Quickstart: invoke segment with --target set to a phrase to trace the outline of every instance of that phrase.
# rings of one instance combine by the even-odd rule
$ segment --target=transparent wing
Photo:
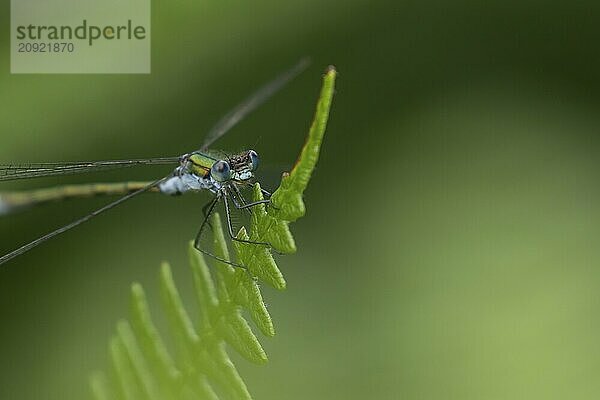
[[[230,130],[234,126],[249,114],[256,109],[309,66],[310,61],[307,57],[298,62],[295,66],[280,75],[273,80],[262,87],[220,119],[207,134],[200,151],[204,151],[217,140]]]
[[[170,157],[166,158],[154,158],[144,159],[79,162],[49,163],[21,164],[0,164],[0,181],[5,181],[53,176],[100,171],[129,167],[144,165],[175,164],[179,162],[179,157]]]

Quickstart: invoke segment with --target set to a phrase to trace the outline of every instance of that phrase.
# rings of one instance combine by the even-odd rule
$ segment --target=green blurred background
[[[197,148],[210,125],[256,87],[307,54],[314,60],[309,70],[217,144],[224,149],[256,148],[265,164],[281,169],[295,161],[311,120],[324,67],[334,63],[339,71],[337,93],[319,164],[306,195],[307,216],[292,226],[299,246],[299,254],[278,259],[290,287],[284,294],[265,288],[265,294],[279,334],[273,339],[261,338],[271,360],[262,368],[235,359],[255,399],[596,399],[600,397],[600,202],[600,115],[600,2],[476,1],[218,1],[152,2],[152,75],[9,75],[9,3],[4,0],[0,12],[0,160],[19,162],[102,159],[177,155]],[[107,362],[107,342],[118,318],[126,317],[130,282],[141,281],[156,304],[158,267],[161,260],[171,261],[178,281],[191,299],[185,244],[196,232],[206,197],[148,197],[136,199],[0,268],[0,399],[80,399],[88,397],[87,375]],[[3,253],[106,202],[102,198],[48,206],[0,220],[0,249]],[[97,180],[154,178],[166,170],[160,168],[94,175]],[[85,180],[83,176],[66,179],[2,184],[2,190]]]

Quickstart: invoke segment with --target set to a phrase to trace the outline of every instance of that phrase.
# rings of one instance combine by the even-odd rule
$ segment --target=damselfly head
[[[258,154],[253,150],[249,150],[230,157],[226,161],[220,160],[228,164],[230,168],[231,174],[229,179],[239,183],[245,183],[254,178],[253,172],[258,168],[259,162]]]

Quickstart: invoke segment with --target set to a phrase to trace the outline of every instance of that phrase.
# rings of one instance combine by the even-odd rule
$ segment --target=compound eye
[[[232,176],[230,165],[226,161],[220,160],[215,162],[211,168],[211,175],[216,181],[223,182],[231,179],[231,174]]]
[[[257,153],[253,150],[250,150],[248,153],[251,161],[252,163],[252,171],[256,171],[258,167],[259,163],[259,157]]]

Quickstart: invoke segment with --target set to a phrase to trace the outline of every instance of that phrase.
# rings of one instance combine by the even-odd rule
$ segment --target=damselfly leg
[[[237,268],[248,269],[244,265],[227,260],[209,251],[204,249],[208,246],[201,243],[203,238],[207,233],[206,227],[211,227],[210,218],[219,203],[222,201],[225,213],[225,217],[227,226],[227,232],[231,240],[242,243],[263,246],[272,247],[270,243],[237,238],[235,233],[236,229],[232,220],[232,209],[229,202],[230,200],[234,203],[235,209],[248,211],[251,215],[251,208],[261,204],[267,204],[271,200],[262,200],[251,203],[247,203],[238,188],[232,189],[231,187],[229,191],[224,190],[217,193],[214,199],[208,203],[202,208],[203,214],[203,221],[197,234],[194,243],[194,247],[202,253],[216,260]]]
[[[203,254],[212,258],[218,261],[229,265],[236,268],[240,268],[248,272],[249,272],[247,267],[238,263],[233,262],[222,257],[216,255],[202,248],[204,247],[201,243],[201,239],[207,225],[212,228],[209,221],[210,217],[214,210],[220,199],[220,195],[218,193],[213,200],[209,203],[203,207],[204,218],[199,230],[194,241],[194,248]]]
[[[231,194],[231,199],[234,204],[235,208],[242,210],[246,210],[251,213],[250,208],[251,208],[257,205],[262,204],[270,205],[271,203],[270,199],[265,199],[250,203],[246,202],[240,190],[234,185]]]
[[[229,205],[228,197],[223,195],[223,198],[225,209],[228,228],[228,232],[231,239],[238,242],[251,244],[258,245],[262,245],[266,246],[271,247],[271,244],[267,242],[261,242],[242,239],[237,238],[233,230],[233,225],[231,219],[231,211]],[[262,203],[269,200],[264,200],[262,201],[253,203],[242,207],[241,209],[252,207]]]
[[[249,203],[246,202],[241,192],[237,186],[233,186],[233,192],[231,198],[236,209],[249,211],[250,215],[252,213],[251,208],[264,203],[267,207],[274,207],[270,199],[271,198]],[[251,243],[268,246],[272,251],[279,255],[285,255],[282,253],[273,248],[271,244],[267,242],[249,242]],[[261,188],[261,192],[271,197],[271,193]],[[238,199],[236,202],[236,198]]]
[[[246,204],[246,202],[241,192],[238,187],[234,185],[231,194],[231,198],[233,202],[235,207],[239,210],[241,205],[242,206]],[[250,216],[252,212],[250,208],[245,208],[246,211]]]

